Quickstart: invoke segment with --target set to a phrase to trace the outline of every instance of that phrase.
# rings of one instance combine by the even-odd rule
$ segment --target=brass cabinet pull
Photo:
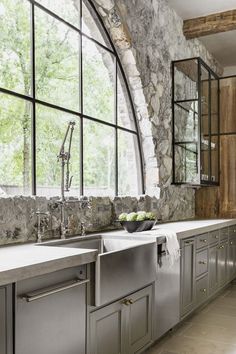
[[[200,242],[202,242],[206,243],[208,241],[205,239],[200,239]]]
[[[233,245],[233,242],[231,240],[230,245]]]
[[[215,239],[218,239],[219,238],[218,235],[215,235]]]
[[[130,300],[129,299],[125,299],[122,301],[122,305],[123,304],[127,306],[131,305],[130,304]]]
[[[206,261],[199,261],[199,264],[204,265],[208,264],[207,263]]]
[[[131,305],[135,302],[131,299],[125,299],[122,301],[122,305],[123,304],[127,306]]]
[[[193,243],[193,240],[188,240],[184,241],[185,244],[189,244]]]
[[[207,289],[205,288],[199,290],[202,291],[200,292],[206,293]]]

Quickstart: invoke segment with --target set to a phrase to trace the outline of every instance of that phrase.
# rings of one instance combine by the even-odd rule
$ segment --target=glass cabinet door
[[[211,76],[211,182],[219,183],[219,180],[219,126],[219,82],[217,78],[212,75]]]
[[[198,133],[199,129],[198,94],[198,62],[196,59],[176,62],[173,69],[175,78],[174,83],[174,104],[173,108],[174,122],[173,132],[174,136],[174,164],[175,168],[174,177],[176,183],[199,183],[198,176]]]
[[[210,98],[210,77],[209,73],[205,68],[205,67],[201,65],[200,70],[200,77],[201,103],[200,101],[201,107],[201,139],[200,143],[201,151],[201,180],[203,183],[209,181],[210,175],[210,106],[209,102]]]
[[[206,185],[215,185],[219,183],[219,80],[216,74],[199,58],[190,58],[192,59],[178,60],[173,62],[172,70],[173,79],[172,94],[173,132],[173,184],[179,184]]]

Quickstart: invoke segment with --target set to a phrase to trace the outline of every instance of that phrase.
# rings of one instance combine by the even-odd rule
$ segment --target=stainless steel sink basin
[[[86,237],[67,240],[63,240],[51,242],[47,242],[41,245],[93,249],[98,249],[98,255],[95,267],[95,303],[97,307],[124,296],[142,287],[155,281],[157,272],[157,255],[155,242],[126,239],[122,236],[97,235],[95,236],[86,236]]]

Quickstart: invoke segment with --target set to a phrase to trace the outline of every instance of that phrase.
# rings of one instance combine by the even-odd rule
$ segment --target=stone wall
[[[173,218],[179,219],[183,217],[183,213],[187,212],[186,217],[191,217],[194,207],[191,194],[187,195],[185,200],[181,206],[178,205],[178,200],[181,196],[181,190],[176,196],[176,202],[169,204],[172,192],[171,188],[164,191],[160,198],[146,196],[134,197],[116,197],[112,199],[107,197],[89,197],[89,208],[86,199],[84,203],[81,199],[70,198],[68,203],[65,208],[65,215],[68,222],[68,236],[77,235],[81,233],[81,222],[85,223],[86,232],[92,232],[116,229],[121,227],[117,221],[116,221],[120,213],[142,210],[152,211],[156,214],[158,219],[164,219],[169,215],[171,220]],[[60,234],[60,223],[61,207],[58,197],[48,199],[44,197],[26,197],[21,196],[17,197],[12,197],[0,198],[0,245],[14,243],[36,241],[38,222],[36,213],[37,209],[48,214],[41,217],[41,232],[44,228],[44,234],[43,239],[59,238]],[[84,207],[80,207],[83,202]]]
[[[117,227],[115,221],[118,214],[124,211],[151,210],[157,213],[158,217],[164,220],[177,220],[194,217],[195,213],[195,194],[193,189],[171,186],[172,174],[171,137],[171,78],[170,69],[171,61],[189,57],[200,56],[215,70],[219,72],[221,70],[218,65],[202,44],[197,40],[186,41],[182,32],[182,21],[173,10],[169,8],[166,2],[162,0],[93,0],[96,5],[109,32],[119,55],[128,80],[139,124],[144,156],[146,193],[150,196],[114,198],[91,198],[91,208],[81,210],[79,202],[69,204],[66,211],[69,222],[70,235],[80,233],[80,224],[81,220],[86,222],[88,231],[96,231]],[[35,212],[38,208],[42,211],[48,211],[51,215],[43,217],[41,226],[45,226],[45,238],[58,237],[60,222],[60,206],[57,198],[48,199],[41,197],[12,197],[14,198],[0,198],[0,244],[35,240],[37,229],[37,220]]]

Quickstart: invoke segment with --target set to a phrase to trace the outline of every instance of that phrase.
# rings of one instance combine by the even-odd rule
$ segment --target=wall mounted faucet
[[[37,217],[37,243],[41,243],[42,241],[42,237],[44,236],[45,232],[45,221],[42,222],[42,216],[50,216],[50,213],[48,212],[43,212],[38,209],[37,210],[35,213],[35,214]]]

